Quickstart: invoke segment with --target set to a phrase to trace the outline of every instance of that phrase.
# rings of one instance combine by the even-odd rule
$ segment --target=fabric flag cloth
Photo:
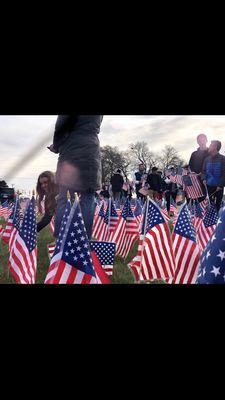
[[[200,204],[196,199],[194,206],[194,215],[193,224],[196,230],[196,234],[197,233],[203,221],[204,216],[202,208],[200,205]]]
[[[128,265],[134,274],[135,280],[138,275],[141,280],[168,279],[174,277],[175,267],[175,262],[172,247],[171,234],[168,226],[159,208],[152,199],[148,199],[146,203],[144,217],[143,216],[142,233],[140,239],[141,244],[139,243],[137,258],[135,257]]]
[[[113,273],[114,261],[116,249],[116,243],[91,241],[90,243],[91,249],[91,254],[94,265],[95,271],[97,276],[99,275],[102,283],[110,283],[108,276],[111,276]],[[49,244],[48,247],[48,251],[49,259],[51,260],[55,250],[55,244]],[[98,262],[96,258],[96,256],[98,258]]]
[[[7,222],[6,226],[2,235],[2,239],[5,244],[9,244],[11,236],[17,232],[17,230],[19,230],[21,224],[20,211],[19,198],[17,195],[15,203],[13,207],[12,212]]]
[[[215,230],[218,219],[218,215],[217,210],[215,204],[212,203],[208,211],[203,219],[203,221],[200,226],[197,232],[197,236],[199,244],[200,250],[203,251],[207,245]]]
[[[55,221],[54,216],[51,220],[50,225],[50,230],[52,234],[54,234],[55,226]]]
[[[178,167],[176,175],[176,179],[175,183],[176,183],[183,188],[183,177],[188,174],[188,171],[182,168],[183,167]]]
[[[91,241],[90,243],[91,249],[91,254],[95,253],[98,258],[105,273],[109,276],[113,275],[113,270],[115,257],[116,249],[116,243],[104,242]]]
[[[93,227],[92,236],[98,240],[99,241],[101,241],[106,234],[107,230],[107,226],[104,221],[105,217],[105,213],[104,209],[105,207],[105,203],[103,202],[101,206],[100,210],[96,217],[94,218],[94,222]]]
[[[221,214],[217,222],[216,228],[213,235],[210,239],[207,245],[202,254],[201,259],[198,277],[196,281],[197,284],[225,284],[225,207],[223,207]]]
[[[129,199],[127,199],[123,208],[122,214],[120,218],[112,239],[112,242],[115,242],[117,246],[117,250],[116,254],[121,256],[123,258],[127,257],[134,244],[138,240],[139,234],[139,227],[136,219],[131,209],[130,203]]]
[[[10,216],[12,212],[12,204],[8,204],[8,201],[4,202],[1,206],[0,204],[0,217],[2,217],[7,221]]]
[[[191,221],[191,217],[186,202],[182,207],[179,214],[174,230],[172,237],[173,239],[173,251],[175,258],[175,275],[172,281],[170,279],[168,283],[181,284],[191,284],[195,283],[198,271],[200,259],[200,252],[196,237],[196,232],[194,227]]]
[[[192,173],[192,174],[184,176],[183,177],[183,186],[188,198],[192,199],[196,199],[204,196],[202,189],[201,184],[197,175]]]
[[[1,226],[3,225],[0,225],[0,237],[2,237],[4,230],[5,229]]]
[[[112,239],[118,223],[119,219],[119,217],[117,213],[114,205],[112,201],[112,199],[110,199],[108,205],[107,210],[105,214],[104,221],[105,224],[107,229],[104,230],[104,235],[102,239],[102,241],[107,241],[111,242],[113,241]]]
[[[81,211],[79,202],[75,201],[69,215],[64,215],[60,230],[59,238],[57,240],[55,253],[52,258],[50,266],[45,282],[47,284],[94,284],[98,283],[91,255],[90,247]]]
[[[48,255],[50,261],[51,259],[52,258],[55,251],[56,244],[54,243],[50,243],[52,244],[48,244],[47,247]]]
[[[37,227],[35,207],[35,199],[33,195],[24,217],[21,228],[19,228],[20,222],[19,212],[16,213],[13,224],[14,226],[13,232],[10,238],[9,247],[10,252],[9,263],[8,263],[10,271],[17,283],[24,284],[34,284],[36,279],[37,261]]]
[[[8,244],[10,239],[11,234],[13,229],[13,217],[15,208],[15,204],[13,208],[13,209],[9,218],[6,225],[5,229],[3,229],[2,234],[2,239],[3,243]]]
[[[140,228],[141,223],[143,210],[142,207],[141,203],[138,199],[136,205],[134,212],[134,216],[135,216],[137,221],[139,225]],[[132,205],[131,208],[132,210]]]

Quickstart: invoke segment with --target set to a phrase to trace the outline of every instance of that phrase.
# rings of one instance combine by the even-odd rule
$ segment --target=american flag
[[[54,216],[51,220],[50,225],[50,230],[53,235],[54,233],[55,225],[55,221]]]
[[[116,248],[116,243],[91,241],[90,243],[92,256],[95,252],[100,262],[102,267],[106,273],[107,275],[111,276],[113,273],[114,262],[115,258]]]
[[[47,245],[49,259],[51,260],[53,256],[54,254],[54,256],[58,253],[59,253],[62,241],[63,241],[63,235],[65,235],[65,229],[67,222],[71,209],[71,202],[70,198],[68,198],[64,213],[63,218],[61,224],[60,230],[59,237],[56,244],[54,243]]]
[[[2,237],[3,243],[8,244],[10,239],[11,234],[13,229],[13,217],[15,206],[15,204],[13,208],[13,209],[9,218],[6,225],[5,230],[3,227],[2,230]]]
[[[19,230],[21,222],[20,216],[20,212],[19,199],[17,195],[15,203],[13,207],[12,212],[8,220],[2,236],[2,239],[5,244],[9,244],[9,242],[13,240],[12,239],[10,240],[11,236],[13,239],[13,237],[17,231],[18,230]]]
[[[203,214],[205,217],[205,214],[209,211],[210,207],[210,202],[209,198],[206,197],[204,200],[199,203],[201,208],[202,208]]]
[[[184,176],[183,177],[183,183],[184,189],[186,193],[188,198],[192,199],[196,199],[204,196],[201,185],[199,179],[197,175],[192,173],[192,174]]]
[[[49,260],[51,260],[51,258],[52,258],[55,251],[56,244],[54,243],[49,244],[47,245],[47,249]]]
[[[105,215],[104,208],[105,206],[104,201],[101,206],[100,210],[98,214],[94,219],[93,229],[92,236],[98,240],[99,241],[101,241],[106,234],[107,232],[107,226],[104,221]]]
[[[117,200],[114,202],[114,206],[118,216],[120,216],[122,213],[122,206],[119,200]]]
[[[190,284],[195,283],[197,275],[199,265],[200,255],[200,251],[197,242],[195,229],[191,221],[190,213],[186,204],[184,204],[181,209],[176,223],[173,235],[173,251],[175,258],[175,262],[176,266],[175,271],[175,275],[172,281],[170,279],[169,283],[182,284]]]
[[[140,279],[146,280],[163,279],[171,278],[174,276],[175,266],[175,262],[172,247],[171,234],[168,226],[158,206],[149,198],[146,203],[145,212],[143,219],[141,240],[142,244],[141,255],[138,249],[139,257],[128,265],[134,273],[134,276],[140,275]],[[137,268],[140,270],[135,273],[133,268]],[[146,216],[147,212],[147,223],[145,227]]]
[[[217,222],[216,228],[213,235],[210,239],[201,257],[199,273],[196,283],[199,284],[225,284],[225,207],[223,207],[221,214]]]
[[[101,239],[104,241],[108,241],[112,242],[113,241],[112,239],[119,220],[119,217],[117,213],[113,203],[111,199],[110,198],[108,205],[106,213],[104,219],[105,224],[107,228],[105,231],[104,237]]]
[[[199,203],[197,199],[194,204],[194,218],[193,223],[197,233],[203,221],[204,216],[202,208]]]
[[[138,199],[136,205],[134,212],[134,216],[135,216],[137,221],[139,225],[140,228],[141,223],[143,210],[142,207],[141,203]]]
[[[26,284],[34,284],[36,279],[37,259],[37,228],[35,206],[35,200],[33,196],[27,210],[25,214],[23,222],[21,228],[19,228],[19,213],[17,213],[17,217],[14,223],[15,231],[11,236],[9,244],[10,253],[9,262],[9,269],[11,273],[15,279],[17,283]]]
[[[0,236],[1,238],[4,231],[4,227],[3,229],[2,225],[0,225]]]
[[[199,228],[197,233],[199,244],[201,251],[203,251],[209,241],[215,230],[218,219],[218,215],[217,210],[215,204],[212,203],[209,209],[204,218],[202,223]]]
[[[56,252],[52,258],[49,270],[45,282],[47,284],[94,284],[98,283],[94,269],[93,261],[92,261],[89,242],[84,224],[79,202],[75,201],[68,218],[68,216],[66,216],[61,226],[59,237],[56,244]]]
[[[0,217],[2,217],[7,221],[12,212],[12,204],[9,204],[7,200],[6,202],[5,202],[1,205],[0,206]]]
[[[116,243],[117,247],[117,255],[119,255],[123,258],[127,257],[132,247],[136,240],[138,240],[139,234],[139,227],[136,219],[131,209],[130,203],[129,199],[127,199],[124,206],[120,219],[113,236],[112,241]]]
[[[179,186],[183,187],[183,177],[187,175],[188,173],[188,171],[187,170],[182,168],[183,167],[178,167],[176,175],[176,182]]]

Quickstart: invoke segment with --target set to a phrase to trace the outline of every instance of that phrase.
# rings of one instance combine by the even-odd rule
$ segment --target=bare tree
[[[124,152],[120,152],[117,147],[106,146],[101,148],[102,173],[102,179],[103,183],[104,183],[112,178],[111,177],[115,172],[117,169],[121,169],[121,170],[124,175],[126,179],[128,179],[129,169],[131,162],[128,154]]]
[[[168,145],[166,146],[165,146],[161,153],[161,156],[159,156],[159,165],[162,170],[163,170],[169,167],[169,166],[182,165],[184,161],[181,158],[178,152],[173,146]]]
[[[145,167],[146,171],[149,171],[152,167],[157,165],[157,155],[149,150],[149,148],[146,142],[142,141],[143,142],[139,142],[133,143],[129,145],[129,149],[131,153],[130,158],[131,156],[132,164],[133,168],[137,168],[137,164],[143,163]]]

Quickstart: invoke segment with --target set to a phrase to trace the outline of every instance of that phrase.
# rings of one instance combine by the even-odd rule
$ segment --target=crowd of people
[[[124,179],[119,168],[111,178],[110,182],[107,182],[100,193],[100,197],[107,198],[111,197],[115,200],[119,200],[123,202],[125,198],[135,196],[144,203],[147,195],[154,200],[165,201],[166,207],[169,213],[171,201],[179,204],[182,198],[189,202],[191,200],[183,189],[183,185],[176,182],[173,178],[178,172],[181,166],[168,166],[163,172],[154,166],[151,170],[147,172],[144,164],[142,162],[130,181]],[[201,134],[197,136],[198,149],[191,154],[190,160],[188,165],[184,165],[182,169],[185,171],[185,175],[189,175],[195,174],[197,177],[202,190],[202,195],[198,199],[199,203],[207,197],[215,204],[218,212],[220,208],[223,200],[223,195],[225,183],[225,157],[220,152],[221,146],[221,142],[217,140],[211,141],[210,147],[207,147],[207,138],[205,134]]]
[[[128,197],[134,197],[144,203],[147,196],[153,199],[164,203],[169,214],[171,202],[178,205],[185,196],[182,186],[172,178],[177,174],[177,166],[173,165],[167,167],[165,171],[160,171],[155,165],[149,172],[143,163],[139,164],[138,169],[130,180],[122,175],[121,169],[116,169],[110,180],[102,185],[101,178],[101,165],[100,146],[98,136],[103,118],[101,115],[82,116],[78,115],[60,115],[57,120],[52,144],[48,147],[51,152],[59,155],[56,173],[47,170],[39,175],[37,183],[37,197],[39,212],[44,214],[37,227],[38,232],[48,225],[54,215],[55,223],[55,230],[54,235],[57,240],[67,200],[68,190],[73,200],[76,192],[79,196],[81,208],[88,238],[91,238],[96,202],[96,198],[103,199],[111,198],[122,202]],[[198,201],[202,201],[206,196],[215,202],[218,212],[221,206],[225,182],[225,157],[220,153],[221,141],[213,140],[207,148],[207,136],[201,133],[197,138],[198,149],[191,154],[189,164],[183,167],[187,174],[197,174],[204,195]]]

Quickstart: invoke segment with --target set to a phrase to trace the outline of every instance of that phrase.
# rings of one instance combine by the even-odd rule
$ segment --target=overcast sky
[[[222,154],[225,154],[225,116],[189,116],[185,115],[165,116],[150,115],[114,116],[104,116],[101,132],[99,136],[102,147],[106,145],[117,146],[121,150],[126,150],[129,144],[138,141],[146,141],[151,151],[158,152],[166,145],[172,145],[178,150],[182,158],[188,161],[191,153],[196,149],[196,136],[200,133],[206,133],[209,140],[218,139],[223,143]],[[23,189],[27,191],[31,190],[35,188],[38,175],[45,170],[50,170],[55,171],[57,160],[57,156],[49,152],[45,147],[52,143],[52,136],[57,115],[43,116],[6,116],[0,115],[0,122],[1,165],[0,174],[0,178],[4,178],[15,163],[21,161],[22,164],[28,160],[28,152],[32,152],[32,156],[29,162],[25,166],[21,165],[7,181],[9,185],[15,185],[16,189]],[[39,147],[39,152],[35,147]]]

